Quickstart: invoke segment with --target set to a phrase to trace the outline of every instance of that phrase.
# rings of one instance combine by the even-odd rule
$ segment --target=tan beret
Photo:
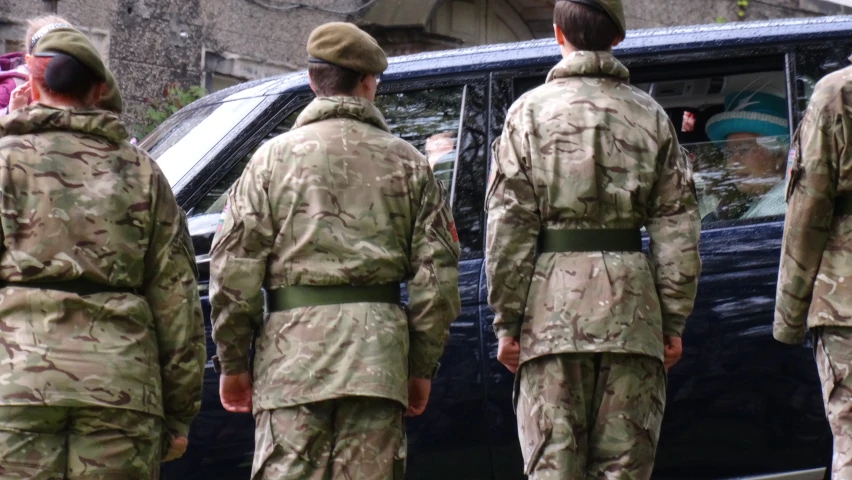
[[[107,81],[108,77],[106,68],[96,48],[82,32],[70,27],[60,27],[48,31],[36,39],[32,50],[34,56],[43,56],[52,53],[63,53],[73,57],[91,70],[99,81]]]
[[[388,68],[387,56],[374,38],[353,24],[341,22],[331,22],[316,28],[310,35],[307,46],[307,51],[310,63],[328,63],[349,69],[364,74],[380,74]]]

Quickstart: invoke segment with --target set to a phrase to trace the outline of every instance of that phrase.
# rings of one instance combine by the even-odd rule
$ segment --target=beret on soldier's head
[[[70,27],[61,27],[50,30],[38,39],[33,48],[32,55],[37,56],[48,56],[52,53],[62,53],[72,57],[92,71],[96,78],[101,81],[107,81],[107,70],[96,48],[82,32]]]
[[[575,3],[582,4],[603,12],[607,14],[613,21],[624,36],[626,33],[626,21],[622,1],[620,0],[566,0]]]
[[[331,22],[316,28],[310,35],[307,46],[307,51],[310,56],[309,63],[328,63],[349,69],[359,73],[378,75],[387,69],[388,64],[386,55],[374,38],[353,24],[341,22]]]

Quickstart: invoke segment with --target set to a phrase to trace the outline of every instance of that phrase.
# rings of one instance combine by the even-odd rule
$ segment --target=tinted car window
[[[158,163],[172,186],[182,179],[198,162],[206,154],[236,126],[248,116],[267,98],[264,94],[270,86],[267,82],[240,91],[221,100],[207,104],[203,100],[196,106],[191,106],[172,116],[143,141],[141,147],[147,150]]]
[[[437,178],[448,191],[452,183],[454,169],[458,156],[458,136],[464,86],[453,87],[394,93],[379,96],[376,101],[376,105],[384,114],[392,133],[411,143],[426,156]]]

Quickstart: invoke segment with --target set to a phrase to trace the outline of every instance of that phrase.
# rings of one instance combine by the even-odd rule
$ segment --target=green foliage
[[[737,15],[740,20],[743,20],[746,14],[747,9],[749,4],[749,0],[737,0]]]
[[[720,17],[716,17],[715,22],[720,24],[728,22],[727,21],[724,17],[718,16]]]
[[[145,121],[138,128],[141,138],[147,135],[168,118],[182,108],[196,100],[201,98],[207,94],[206,90],[202,86],[193,85],[185,89],[175,81],[163,89],[161,98],[147,99],[143,105]]]

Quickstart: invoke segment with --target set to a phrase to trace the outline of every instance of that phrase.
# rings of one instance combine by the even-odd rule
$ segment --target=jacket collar
[[[591,51],[577,51],[572,53],[557,64],[549,73],[546,81],[549,82],[556,79],[576,76],[597,77],[604,76],[627,80],[629,77],[629,70],[609,52]]]
[[[335,118],[348,118],[373,125],[385,131],[390,131],[383,116],[373,103],[366,99],[358,97],[342,96],[332,96],[330,97],[318,97],[309,104],[299,116],[295,124],[295,128],[324,120]]]
[[[127,140],[129,136],[125,126],[117,116],[110,112],[98,110],[81,110],[68,107],[55,107],[37,103],[4,116],[0,118],[0,135],[17,135],[37,133],[51,131],[71,131],[100,136],[117,143]]]

